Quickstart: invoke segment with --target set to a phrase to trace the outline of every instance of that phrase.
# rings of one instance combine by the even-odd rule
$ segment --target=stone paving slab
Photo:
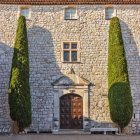
[[[133,136],[120,136],[104,135],[59,135],[43,134],[32,134],[28,135],[17,135],[13,136],[9,135],[0,135],[0,140],[140,140],[140,136],[137,135]]]

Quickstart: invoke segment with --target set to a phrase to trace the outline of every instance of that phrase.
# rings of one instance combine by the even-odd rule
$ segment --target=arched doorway
[[[83,129],[83,98],[80,96],[76,94],[66,94],[68,95],[63,95],[60,99],[60,129]]]

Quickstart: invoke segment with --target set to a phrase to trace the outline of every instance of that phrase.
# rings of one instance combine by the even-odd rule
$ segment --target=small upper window
[[[105,10],[105,18],[106,20],[110,20],[114,15],[114,9],[111,7],[107,7]]]
[[[23,7],[20,9],[20,15],[24,16],[26,19],[29,19],[29,15],[30,11],[29,8]]]
[[[66,8],[65,11],[65,19],[77,19],[77,12],[76,8]]]

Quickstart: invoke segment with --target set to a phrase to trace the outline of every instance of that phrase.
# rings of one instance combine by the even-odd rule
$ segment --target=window
[[[71,43],[63,43],[63,61],[66,62],[77,62],[78,60],[78,43],[74,42],[69,42]]]
[[[105,18],[106,20],[110,20],[114,15],[114,9],[111,7],[107,7],[105,10]]]
[[[65,19],[77,19],[77,12],[76,8],[66,8],[65,11]]]
[[[25,16],[26,19],[29,19],[30,9],[25,7],[21,7],[20,10],[20,15]]]

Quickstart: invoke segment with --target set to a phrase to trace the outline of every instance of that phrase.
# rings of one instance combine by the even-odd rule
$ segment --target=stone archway
[[[60,96],[60,110],[59,108],[60,112],[60,129],[83,129],[83,98],[80,96],[76,94],[70,93],[72,94],[67,94],[62,96],[61,98]]]

